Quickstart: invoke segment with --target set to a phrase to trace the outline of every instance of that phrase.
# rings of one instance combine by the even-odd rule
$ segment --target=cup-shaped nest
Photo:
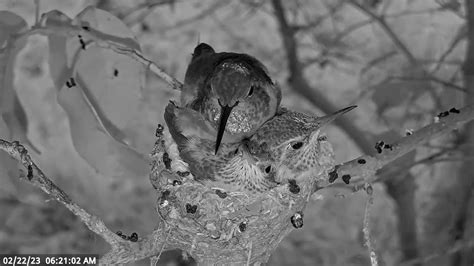
[[[196,260],[200,263],[207,264],[216,263],[224,265],[252,263],[260,262],[265,263],[281,241],[292,229],[303,227],[303,210],[321,180],[327,180],[329,171],[333,168],[333,164],[322,165],[325,169],[317,171],[319,175],[300,180],[298,184],[291,182],[281,184],[265,193],[228,192],[206,186],[194,180],[192,174],[188,172],[186,163],[180,159],[176,145],[165,129],[161,125],[157,131],[157,139],[152,155],[153,161],[150,180],[157,193],[156,209],[163,221],[170,230],[170,237],[175,242],[181,242],[181,247],[190,247],[186,251]]]

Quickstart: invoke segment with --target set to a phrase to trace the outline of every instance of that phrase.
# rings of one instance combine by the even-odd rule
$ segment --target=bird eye
[[[253,94],[254,90],[254,88],[252,85],[249,91],[248,96],[249,97]]]
[[[291,143],[291,147],[296,150],[300,149],[303,145],[303,142],[296,142],[292,144]]]
[[[267,166],[265,169],[265,173],[268,173],[266,174],[270,173],[271,169],[271,165]]]

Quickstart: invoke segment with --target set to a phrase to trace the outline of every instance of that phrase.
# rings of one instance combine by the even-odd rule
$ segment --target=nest
[[[317,176],[302,180],[298,184],[290,183],[280,185],[265,193],[226,192],[217,188],[210,188],[194,180],[185,163],[180,159],[176,145],[167,131],[159,124],[157,131],[157,140],[152,154],[153,164],[150,180],[157,193],[156,209],[163,221],[171,229],[169,238],[183,246],[190,247],[185,251],[201,264],[236,265],[267,262],[270,256],[284,237],[294,229],[303,227],[303,211],[316,187],[327,182],[328,173],[333,166],[330,162]]]

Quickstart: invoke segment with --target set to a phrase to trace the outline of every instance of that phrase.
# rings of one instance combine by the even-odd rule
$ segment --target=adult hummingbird
[[[294,179],[298,180],[309,177],[308,175],[316,175],[315,171],[319,169],[323,170],[323,165],[329,165],[333,164],[333,153],[331,144],[327,141],[325,136],[320,134],[321,129],[342,115],[354,109],[357,106],[351,106],[340,110],[332,114],[320,117],[314,117],[302,113],[291,111],[285,108],[280,108],[278,112],[273,118],[268,121],[249,139],[245,143],[251,154],[263,162],[266,162],[274,166],[275,173],[273,179],[278,183],[282,183],[289,179]]]
[[[172,102],[166,107],[164,117],[170,132],[178,147],[181,159],[189,164],[189,169],[195,180],[213,188],[223,189],[230,192],[264,192],[278,185],[270,177],[269,173],[264,171],[261,163],[257,162],[242,143],[222,143],[219,153],[215,155],[214,141],[205,138],[214,130],[210,121],[203,118],[202,114],[192,109],[185,107],[179,107]],[[193,126],[188,125],[193,122]]]
[[[238,142],[245,138],[250,136],[266,121],[275,115],[281,101],[281,90],[271,79],[264,65],[252,56],[245,54],[226,52],[217,53],[209,44],[201,43],[194,50],[193,57],[186,71],[183,89],[181,95],[181,106],[188,107],[201,113],[211,124],[216,129],[212,139],[215,143],[215,153],[217,154],[221,142]]]

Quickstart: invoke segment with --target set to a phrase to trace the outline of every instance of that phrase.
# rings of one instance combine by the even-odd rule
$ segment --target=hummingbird
[[[204,138],[210,135],[213,129],[211,122],[205,119],[202,114],[192,109],[185,107],[180,107],[171,101],[165,109],[164,118],[171,135],[176,142],[181,159],[189,164],[189,170],[192,174],[195,180],[204,184],[209,187],[213,188],[222,189],[231,192],[263,192],[269,190],[277,185],[272,179],[268,172],[264,171],[263,163],[258,162],[249,152],[245,146],[238,142],[232,143],[222,143],[219,153],[215,155],[214,141]],[[192,128],[188,124],[192,122],[194,126]]]
[[[215,140],[215,153],[216,155],[222,142],[239,142],[243,139],[251,136],[262,124],[275,115],[281,101],[281,90],[271,79],[265,66],[255,58],[246,54],[227,52],[217,52],[209,45],[201,42],[194,50],[192,58],[185,75],[184,84],[180,99],[182,106],[190,108],[202,114],[215,129],[211,140]]]
[[[352,106],[339,110],[332,114],[320,117],[314,117],[302,113],[291,111],[285,108],[280,108],[275,116],[264,124],[251,138],[245,140],[245,144],[250,153],[260,161],[273,165],[274,172],[271,178],[277,183],[282,183],[290,179],[296,179],[296,181],[306,178],[310,175],[314,176],[317,169],[323,170],[322,165],[329,165],[333,164],[333,153],[331,144],[328,142],[325,136],[321,134],[321,129],[342,115],[356,108],[356,106]]]

